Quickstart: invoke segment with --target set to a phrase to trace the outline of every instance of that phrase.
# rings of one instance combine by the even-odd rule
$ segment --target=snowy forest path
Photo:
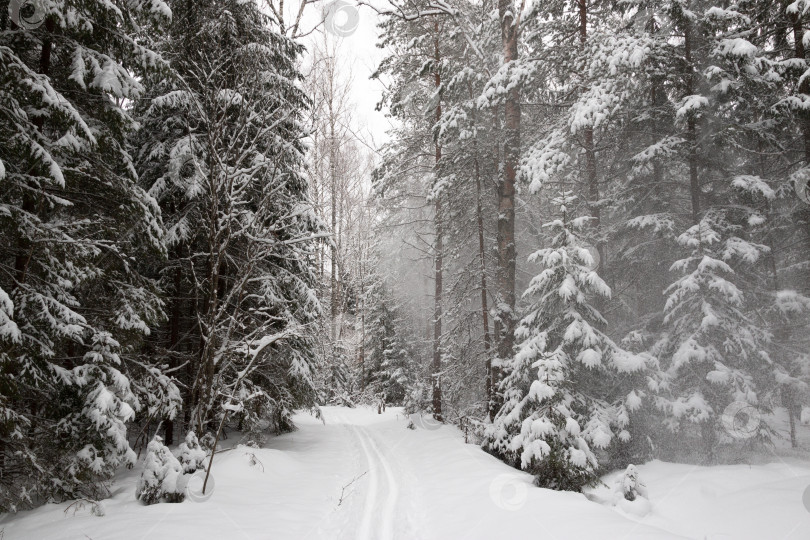
[[[396,457],[391,450],[393,446],[384,444],[381,440],[385,438],[372,427],[356,424],[341,411],[333,410],[327,417],[327,422],[331,421],[342,425],[353,440],[353,444],[359,449],[362,456],[359,460],[356,478],[358,492],[364,495],[359,516],[353,522],[359,524],[353,538],[360,540],[393,540],[397,538],[415,538],[414,522],[406,505],[401,503],[402,479],[407,477],[396,463]],[[354,501],[353,508],[358,505],[360,501]]]
[[[399,408],[390,408],[380,415],[374,407],[325,407],[321,409],[327,430],[332,430],[344,451],[333,456],[337,461],[330,466],[335,470],[341,469],[342,487],[338,506],[329,525],[322,528],[323,538],[354,540],[457,539],[469,540],[520,537],[521,533],[531,530],[552,538],[593,538],[601,528],[609,531],[605,538],[642,539],[668,539],[678,537],[655,528],[636,523],[618,515],[604,506],[591,503],[580,494],[535,490],[530,475],[510,468],[484,452],[475,444],[465,444],[462,434],[453,426],[417,422],[417,429],[406,429],[409,417]],[[593,518],[598,527],[582,519],[583,514]]]
[[[562,540],[603,539],[640,540],[712,539],[759,540],[766,538],[804,540],[810,537],[810,517],[800,499],[810,480],[810,463],[794,461],[755,466],[696,467],[655,461],[638,467],[651,495],[652,509],[647,516],[636,515],[611,506],[609,486],[591,501],[582,494],[535,488],[531,475],[512,468],[487,453],[452,425],[415,422],[417,429],[408,429],[408,415],[395,406],[378,415],[376,407],[322,407],[320,418],[304,410],[295,415],[296,431],[267,439],[259,448],[242,444],[238,433],[232,433],[215,457],[212,472],[216,485],[209,500],[145,506],[134,498],[135,486],[144,464],[120,471],[111,497],[103,501],[105,517],[92,514],[90,505],[69,501],[44,505],[36,510],[0,515],[0,536],[5,540],[175,540],[179,538],[253,540],[474,540],[538,538]],[[611,487],[617,478],[615,473],[604,480]]]

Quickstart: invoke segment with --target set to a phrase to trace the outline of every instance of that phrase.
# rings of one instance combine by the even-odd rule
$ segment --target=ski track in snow
[[[366,496],[363,519],[359,536],[360,540],[393,540],[395,513],[399,491],[399,487],[388,462],[388,458],[382,453],[376,443],[363,427],[352,427],[351,429],[358,438],[365,454],[369,469],[370,481],[374,484]],[[382,490],[379,489],[380,483],[380,468],[385,475],[385,483]],[[372,524],[376,521],[376,530],[372,530]]]
[[[353,435],[362,450],[366,464],[368,483],[362,513],[362,518],[356,539],[361,540],[394,540],[396,513],[400,487],[388,458],[366,428],[351,423],[343,415],[336,415],[335,421],[342,423]]]

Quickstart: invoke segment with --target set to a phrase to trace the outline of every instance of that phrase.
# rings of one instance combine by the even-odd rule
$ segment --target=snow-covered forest
[[[61,0],[0,0],[0,538],[321,538],[325,539],[664,538],[805,539],[810,533],[810,0]]]

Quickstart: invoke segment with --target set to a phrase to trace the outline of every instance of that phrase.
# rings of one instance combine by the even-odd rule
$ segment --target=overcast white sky
[[[369,79],[383,56],[383,51],[376,46],[378,40],[377,13],[369,7],[357,7],[353,0],[320,0],[306,6],[303,19],[302,28],[305,32],[318,25],[324,19],[323,10],[331,5],[334,14],[332,22],[338,33],[349,34],[344,37],[339,37],[328,31],[325,24],[320,24],[317,29],[302,40],[307,47],[314,40],[321,41],[325,31],[330,39],[338,40],[338,54],[341,64],[346,67],[347,77],[351,76],[352,95],[355,107],[354,115],[356,127],[366,142],[379,148],[387,139],[386,133],[390,125],[383,112],[374,110],[381,98],[382,86],[379,81]],[[300,0],[294,0],[285,6],[285,20],[293,21],[300,5]],[[386,0],[378,0],[374,3],[381,7],[386,5]],[[352,29],[356,20],[356,29]]]

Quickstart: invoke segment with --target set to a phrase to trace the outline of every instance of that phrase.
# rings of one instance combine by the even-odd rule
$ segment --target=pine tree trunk
[[[701,189],[698,174],[697,133],[696,120],[691,114],[687,121],[687,140],[689,144],[688,162],[689,170],[692,220],[695,225],[699,224],[700,220],[701,204]],[[684,41],[684,53],[688,72],[686,76],[687,85],[686,90],[687,95],[693,95],[695,91],[695,68],[692,55],[694,42],[694,29],[691,21],[685,22]]]
[[[661,80],[653,78],[650,85],[650,104],[653,111],[650,120],[650,135],[649,144],[654,145],[659,141],[663,133],[661,124],[658,115],[658,109],[665,106],[668,99]],[[649,284],[652,290],[664,291],[669,284],[668,279],[668,262],[660,260],[650,261],[655,270],[651,272],[651,280]],[[659,157],[652,157],[652,172],[653,190],[657,191],[663,188],[664,174],[664,169]],[[638,294],[638,312],[645,312],[649,307],[649,300],[648,295]],[[651,34],[657,33],[660,29],[653,16],[650,16],[647,31]],[[648,212],[656,212],[661,209],[654,204],[648,207]]]
[[[796,410],[800,407],[797,407],[798,404],[794,390],[788,386],[783,386],[781,389],[782,403],[785,407],[788,413],[791,447],[794,448],[798,448],[798,443],[796,433],[796,418],[800,415],[800,411]]]
[[[788,408],[788,412],[790,429],[790,433],[791,447],[794,449],[798,448],[798,443],[796,435],[796,416],[794,413],[795,405],[794,403],[790,403]]]
[[[208,147],[208,186],[209,194],[207,224],[208,228],[207,241],[207,262],[205,288],[202,292],[204,310],[201,316],[198,371],[193,388],[194,410],[192,421],[198,433],[204,433],[212,398],[214,374],[215,369],[213,356],[215,332],[216,313],[218,306],[219,277],[220,263],[223,247],[218,226],[219,220],[219,182],[213,156],[217,145],[212,141],[213,134],[209,134]]]
[[[434,418],[442,420],[441,371],[441,360],[442,352],[441,347],[442,325],[443,262],[442,198],[440,193],[435,192],[435,214],[434,218],[436,238],[435,243],[435,282],[433,330],[434,336],[433,345],[432,382],[432,402]],[[441,78],[437,68],[440,62],[439,41],[438,37],[439,33],[438,23],[435,23],[436,36],[435,41],[435,51],[436,71],[434,75],[435,88],[438,92],[441,84]],[[435,155],[436,171],[438,175],[438,167],[441,157],[441,147],[437,139],[435,146]],[[441,101],[439,100],[436,108],[435,117],[437,124],[441,119]]]
[[[589,214],[593,219],[591,224],[597,239],[596,246],[602,266],[606,263],[606,247],[601,238],[601,216],[599,204],[600,195],[594,140],[594,131],[592,127],[587,127],[584,132],[584,146],[586,161],[586,182],[588,197],[588,204]],[[579,33],[580,42],[584,49],[587,39],[587,0],[578,0],[579,8],[579,20],[580,24]]]
[[[172,305],[168,324],[169,335],[167,351],[167,362],[170,367],[176,367],[176,362],[172,359],[179,340],[180,316],[182,305],[182,301],[180,297],[180,291],[182,283],[182,268],[180,265],[180,249],[179,245],[176,249],[175,261],[178,265],[174,272],[173,281],[173,292]],[[174,445],[174,422],[168,418],[164,419],[166,445]]]
[[[21,285],[25,283],[33,249],[32,243],[27,239],[22,237],[18,240],[14,266],[15,272],[14,274],[16,282]],[[43,42],[41,47],[38,73],[48,76],[50,71],[51,57],[53,46],[50,36],[55,31],[55,22],[53,17],[47,17],[44,25],[46,32],[46,37]],[[23,196],[22,211],[27,214],[31,214],[35,212],[37,207],[37,199],[29,190]],[[32,121],[36,128],[41,131],[44,125],[45,119],[45,115],[36,115]]]
[[[492,381],[491,340],[489,326],[489,318],[487,296],[486,263],[485,251],[482,198],[481,178],[477,139],[477,135],[473,142],[473,157],[476,186],[476,217],[478,233],[478,242],[480,265],[481,308],[483,331],[483,340],[485,359],[485,392],[487,403],[487,413],[492,421],[494,417],[492,410]],[[475,108],[472,112],[473,123],[476,124]],[[473,97],[471,87],[469,97]]]
[[[492,385],[495,390],[491,415],[501,408],[502,399],[497,390],[502,377],[501,363],[511,357],[514,344],[515,318],[514,312],[515,302],[515,263],[516,259],[515,238],[515,213],[514,204],[516,176],[520,154],[520,132],[521,114],[519,89],[514,84],[508,91],[504,104],[504,127],[505,131],[502,173],[498,183],[497,271],[496,276],[496,308],[495,333],[497,358],[492,367]],[[518,50],[517,45],[518,27],[514,2],[510,0],[499,0],[498,5],[505,65],[518,60]]]
[[[796,14],[790,17],[794,35],[795,51],[795,57],[802,60],[806,60],[806,52],[803,41],[804,37],[804,30],[801,15]],[[799,112],[800,122],[804,145],[804,159],[806,165],[810,165],[810,112],[803,110]],[[810,95],[810,81],[806,76],[801,82],[798,90],[800,94]]]
[[[794,34],[795,52],[795,57],[806,61],[806,50],[803,42],[804,36],[804,32],[802,16],[798,14],[791,17],[791,22]],[[804,146],[804,162],[805,166],[810,166],[810,111],[802,109],[799,113],[800,122]],[[804,77],[799,86],[799,92],[804,95],[810,97],[810,78]],[[805,227],[806,233],[805,244],[810,250],[810,227]],[[805,281],[810,284],[810,278]],[[806,287],[804,292],[809,291]],[[810,277],[809,273],[806,274]]]
[[[482,209],[482,200],[480,170],[478,159],[476,154],[475,161],[476,189],[477,200],[476,201],[476,213],[478,232],[480,267],[481,307],[485,361],[485,386],[487,402],[487,408],[491,419],[493,418],[492,411],[492,386],[491,373],[492,369],[491,352],[491,340],[489,328],[489,318],[487,298],[486,262],[485,254],[484,231]]]

